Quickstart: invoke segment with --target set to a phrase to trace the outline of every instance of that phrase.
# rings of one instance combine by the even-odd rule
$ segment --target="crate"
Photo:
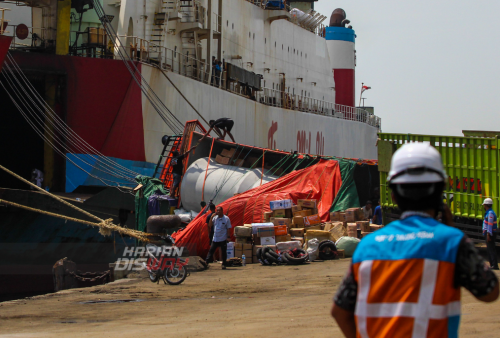
[[[378,144],[378,166],[380,174],[380,188],[381,206],[385,209],[398,207],[391,197],[391,192],[387,183],[387,178],[393,153],[405,143],[416,142],[426,142],[435,147],[441,154],[445,169],[448,175],[448,183],[445,189],[445,201],[449,205],[453,215],[465,218],[482,220],[484,215],[482,204],[483,200],[488,197],[493,199],[493,210],[500,211],[498,174],[500,137],[494,133],[490,135],[485,132],[480,132],[479,136],[487,135],[492,137],[474,137],[470,136],[464,137],[428,135],[380,133]]]

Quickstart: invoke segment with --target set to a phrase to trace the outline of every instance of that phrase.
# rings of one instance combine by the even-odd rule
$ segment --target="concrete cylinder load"
[[[262,171],[261,169],[251,169],[219,164],[212,159],[207,170],[207,164],[208,158],[201,158],[191,164],[184,174],[181,186],[181,198],[184,209],[200,212],[201,208],[200,203],[202,200],[203,183],[205,179],[205,171],[207,174],[204,191],[204,200],[208,203],[214,196],[218,190],[220,190],[213,202],[216,205],[235,195],[260,186]],[[277,176],[267,175],[262,176],[262,184],[275,180]],[[267,173],[266,168],[263,173]]]

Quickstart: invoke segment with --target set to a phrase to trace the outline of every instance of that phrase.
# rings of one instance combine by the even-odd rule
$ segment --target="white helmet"
[[[483,203],[482,205],[493,205],[493,200],[490,198],[486,198]]]
[[[390,184],[403,184],[426,183],[430,183],[445,182],[447,175],[443,166],[440,154],[434,147],[426,143],[416,142],[405,144],[395,152],[392,158],[390,171],[387,179]]]

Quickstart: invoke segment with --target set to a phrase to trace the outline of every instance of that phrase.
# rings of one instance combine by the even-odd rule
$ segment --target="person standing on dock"
[[[31,176],[31,182],[41,188],[44,179],[44,175],[42,171],[38,169],[34,168],[32,171]],[[31,189],[34,190],[33,186]]]
[[[213,256],[217,248],[220,248],[221,253],[222,257],[222,269],[226,269],[227,251],[227,243],[230,239],[228,230],[231,229],[231,224],[230,220],[228,216],[224,215],[223,208],[219,206],[216,210],[216,215],[212,219],[213,226],[214,232],[213,240],[210,247],[206,260],[205,260],[207,264],[213,262]]]
[[[210,128],[205,134],[198,142],[199,143],[200,143],[209,135],[211,131],[215,129],[219,135],[223,135],[218,139],[224,140],[226,135],[229,135],[231,139],[234,143],[236,143],[235,139],[231,133],[231,131],[234,125],[234,121],[232,119],[228,118],[220,118],[216,120],[210,120],[209,122]],[[221,133],[223,129],[224,133]]]
[[[492,198],[486,198],[483,203],[483,206],[486,212],[485,212],[483,224],[483,236],[485,237],[487,248],[489,258],[490,266],[493,270],[499,270],[498,262],[496,252],[496,245],[495,243],[497,231],[497,217],[495,213],[492,208],[493,202]]]
[[[181,155],[178,151],[173,151],[172,154],[172,158],[170,164],[172,167],[172,171],[173,181],[172,185],[170,189],[170,196],[173,197],[176,189],[179,185],[180,184],[184,168],[184,166],[183,161],[187,154],[196,148],[196,146],[194,146],[186,152]]]
[[[213,224],[212,219],[216,214],[216,208],[214,204],[212,203],[211,202],[209,206],[210,210],[210,214],[206,216],[206,222],[209,234],[209,240],[211,246],[212,244],[212,243],[214,235],[214,228]]]
[[[442,201],[442,194],[448,176],[444,169],[439,152],[428,143],[407,143],[394,153],[387,181],[392,191],[392,195],[402,213],[401,218],[365,237],[357,246],[348,272],[336,293],[331,313],[346,337],[458,337],[461,308],[461,286],[470,291],[474,297],[483,302],[494,302],[499,296],[499,286],[497,276],[484,262],[470,239],[461,231],[453,227],[452,211]],[[435,220],[441,209],[443,224]]]
[[[378,204],[375,208],[373,216],[372,223],[376,225],[382,225],[382,212],[380,204],[380,200],[379,199]]]

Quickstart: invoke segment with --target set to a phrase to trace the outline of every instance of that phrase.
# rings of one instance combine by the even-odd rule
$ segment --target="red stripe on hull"
[[[355,105],[355,69],[334,69],[335,91],[335,103],[347,106],[354,107]]]
[[[0,71],[1,73],[3,63],[10,46],[12,39],[12,37],[4,36],[5,35],[0,35]]]
[[[49,55],[30,53],[12,53],[19,65],[23,69],[62,76],[66,75],[66,94],[65,111],[66,121],[73,130],[93,147],[107,156],[136,161],[145,161],[144,134],[141,99],[141,91],[121,60]]]

